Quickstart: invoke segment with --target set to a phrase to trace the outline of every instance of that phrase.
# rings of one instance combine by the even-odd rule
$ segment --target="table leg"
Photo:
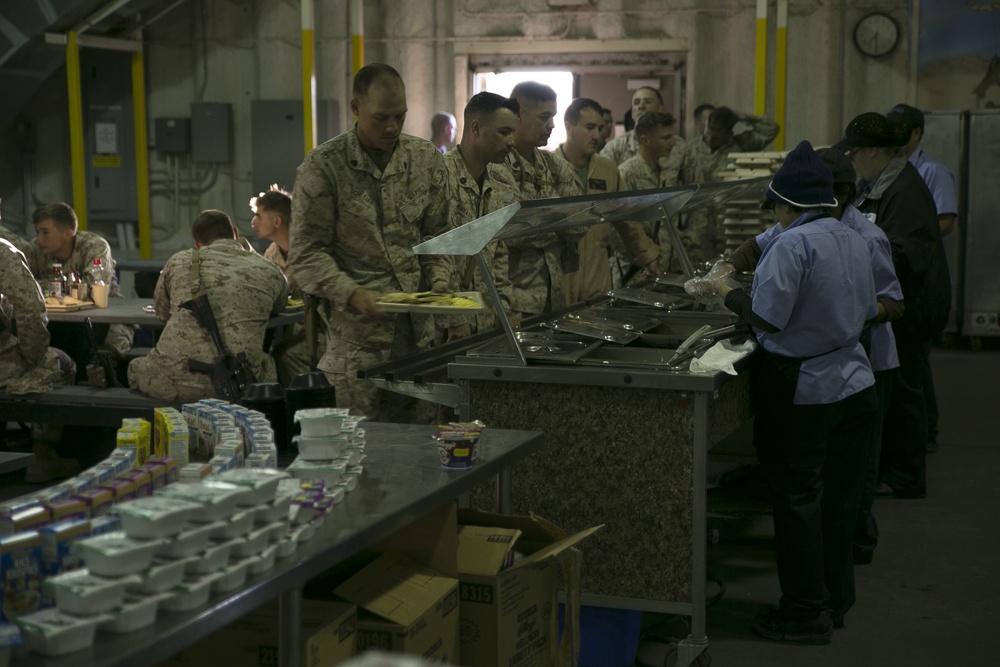
[[[505,468],[497,475],[495,485],[495,497],[494,512],[507,515],[511,514],[511,473],[509,468]]]
[[[301,652],[302,646],[301,628],[302,622],[302,588],[295,588],[279,595],[279,644],[278,648],[279,656],[278,667],[300,667],[303,663]]]
[[[692,605],[691,631],[688,637],[680,643],[678,665],[689,665],[707,646],[706,624],[707,554],[707,460],[708,438],[708,407],[709,395],[705,392],[696,392],[694,399],[694,409],[692,465],[693,504],[692,511],[692,579],[691,583]]]

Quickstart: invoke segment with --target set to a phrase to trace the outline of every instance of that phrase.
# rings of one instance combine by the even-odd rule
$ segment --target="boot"
[[[58,456],[52,443],[36,440],[33,444],[33,454],[35,459],[33,463],[26,468],[25,483],[32,484],[42,484],[73,476],[80,471],[80,464],[76,459],[63,458]]]

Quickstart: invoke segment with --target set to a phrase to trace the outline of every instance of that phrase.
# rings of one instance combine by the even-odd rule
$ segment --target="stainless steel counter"
[[[364,472],[357,488],[330,512],[318,534],[288,559],[278,561],[272,570],[249,578],[245,585],[229,595],[213,595],[206,607],[194,611],[177,613],[160,611],[154,625],[130,634],[99,633],[92,648],[58,658],[46,658],[35,654],[11,662],[14,667],[77,667],[154,665],[275,597],[280,597],[281,667],[300,665],[298,625],[289,621],[298,617],[302,586],[306,581],[420,517],[495,477],[497,493],[504,487],[502,474],[511,464],[542,448],[543,436],[539,432],[486,429],[479,446],[479,458],[475,467],[466,471],[446,471],[440,466],[436,442],[431,439],[434,427],[370,423],[366,425],[367,445]]]

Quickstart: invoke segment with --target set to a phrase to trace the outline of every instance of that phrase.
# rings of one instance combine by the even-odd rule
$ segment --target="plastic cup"
[[[91,295],[96,307],[101,308],[107,308],[108,304],[109,286],[106,284],[96,284],[91,287]]]
[[[479,434],[459,433],[441,435],[438,439],[438,451],[442,467],[452,470],[468,469],[474,466],[477,456],[476,448],[479,438]]]

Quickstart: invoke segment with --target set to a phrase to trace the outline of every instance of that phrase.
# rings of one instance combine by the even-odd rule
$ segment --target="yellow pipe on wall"
[[[317,135],[315,119],[316,99],[314,9],[312,0],[302,0],[301,5],[302,39],[302,70],[303,102],[304,154],[308,154],[317,145]]]
[[[132,94],[133,104],[136,177],[140,258],[149,260],[152,256],[151,241],[151,215],[149,185],[147,119],[145,97],[143,53],[140,51],[131,53]]]
[[[364,66],[364,35],[357,34],[352,36],[351,40],[352,46],[352,73],[355,74]]]
[[[765,114],[766,106],[766,64],[767,42],[767,0],[757,0],[756,7],[756,22],[754,100],[754,115],[761,116]]]
[[[351,0],[350,9],[351,33],[351,39],[352,75],[364,66],[364,30],[363,7],[363,0]]]
[[[87,224],[86,168],[84,150],[82,100],[79,50],[76,31],[70,31],[67,36],[66,56],[70,147],[70,156],[73,199],[73,207],[77,216],[80,229],[86,230]]]
[[[779,126],[780,130],[774,141],[774,150],[785,150],[785,140],[787,63],[787,0],[778,0],[777,11],[775,72],[775,121]]]

